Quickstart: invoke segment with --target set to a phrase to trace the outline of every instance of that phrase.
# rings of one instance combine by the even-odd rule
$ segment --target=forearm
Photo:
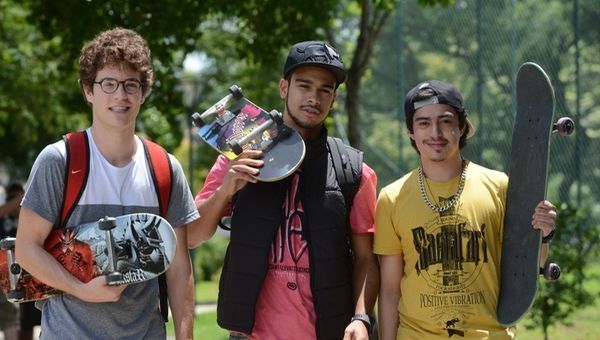
[[[379,323],[380,339],[385,340],[395,339],[399,324],[398,304],[402,295],[401,286],[402,278],[404,274],[404,261],[402,253],[394,255],[383,255],[379,256],[380,268],[380,279],[381,285],[378,303],[379,313]]]
[[[379,335],[381,340],[391,340],[396,339],[397,331],[399,325],[398,304],[400,297],[400,290],[390,290],[382,288],[380,292],[378,303],[378,311]]]
[[[540,267],[544,267],[545,264],[548,256],[549,250],[549,243],[546,243],[541,245],[540,256],[540,261],[539,263]]]
[[[194,283],[190,256],[186,246],[187,240],[185,227],[181,227],[176,230],[178,241],[176,255],[174,260],[166,274],[168,294],[175,332],[177,339],[191,339],[193,336],[194,312],[194,306],[195,302],[194,295]]]
[[[379,290],[379,266],[375,255],[374,255],[363,258],[357,259],[354,265],[353,280],[354,298],[356,302],[355,307],[355,314],[372,314]]]
[[[209,239],[213,236],[220,221],[224,211],[231,198],[226,195],[219,187],[209,198],[203,201],[197,206],[201,217],[188,225],[188,247],[193,249]]]

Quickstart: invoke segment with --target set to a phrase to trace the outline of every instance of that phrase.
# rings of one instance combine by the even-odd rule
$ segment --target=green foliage
[[[593,273],[588,270],[590,266],[597,257],[599,249],[597,244],[600,240],[600,225],[593,224],[586,227],[586,212],[564,203],[558,205],[557,231],[551,245],[549,258],[547,262],[556,262],[561,266],[562,272],[559,280],[554,282],[544,282],[540,284],[537,298],[530,313],[530,320],[525,327],[542,329],[546,338],[549,333],[549,327],[557,323],[561,323],[568,326],[572,324],[569,318],[575,311],[595,303],[597,297],[585,282],[598,280],[598,273]]]
[[[77,90],[76,76],[61,77],[60,64],[65,60],[60,51],[61,37],[45,38],[27,21],[30,11],[26,5],[16,4],[9,0],[0,0],[0,141],[1,162],[8,168],[9,175],[18,179],[25,177],[34,158],[44,145],[56,140],[64,133],[87,119],[86,114],[76,108],[70,108],[60,105],[55,99],[64,96],[69,83]]]
[[[82,45],[104,30],[118,26],[136,30],[147,40],[152,51],[156,83],[152,93],[143,106],[138,121],[138,130],[171,151],[180,145],[184,132],[183,128],[189,117],[182,104],[181,94],[177,89],[184,56],[193,51],[208,48],[207,53],[223,67],[209,71],[208,80],[202,90],[203,97],[202,106],[222,97],[231,83],[247,86],[249,95],[256,95],[257,104],[268,106],[279,102],[276,89],[283,57],[282,50],[299,40],[321,38],[333,15],[334,5],[338,2],[333,0],[315,2],[295,1],[288,3],[273,0],[191,1],[162,0],[145,2],[112,0],[102,1],[82,1],[0,0],[0,130],[2,165],[9,170],[11,177],[24,179],[41,147],[60,139],[61,135],[71,130],[84,128],[90,124],[90,110],[82,99],[77,82],[77,62]]]
[[[193,261],[197,280],[213,280],[215,275],[219,273],[224,261],[225,253],[228,245],[229,239],[228,237],[219,236],[215,236],[208,241],[204,243],[194,250],[195,255]]]

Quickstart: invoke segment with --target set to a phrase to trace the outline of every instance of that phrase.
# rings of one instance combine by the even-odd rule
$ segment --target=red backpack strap
[[[141,138],[147,160],[150,165],[150,170],[158,199],[161,216],[166,217],[167,210],[170,200],[172,189],[172,180],[173,174],[171,165],[168,154],[161,146],[151,141]],[[159,287],[159,305],[161,313],[165,322],[168,322],[168,305],[167,286],[165,274],[161,274],[158,279]]]
[[[65,170],[63,199],[59,223],[59,227],[65,227],[67,222],[80,199],[86,185],[89,172],[90,157],[89,154],[89,141],[86,131],[78,131],[69,133],[63,137],[66,147],[66,165]]]
[[[159,204],[160,213],[162,217],[166,217],[167,210],[169,205],[172,189],[172,180],[173,174],[171,165],[168,154],[162,147],[152,141],[141,138],[146,157],[150,165],[150,171],[154,184]]]

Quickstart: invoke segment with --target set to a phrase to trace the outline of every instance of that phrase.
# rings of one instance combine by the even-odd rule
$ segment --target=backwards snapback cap
[[[419,84],[411,89],[407,94],[405,100],[405,115],[406,119],[412,121],[414,113],[418,109],[431,104],[445,104],[453,107],[459,113],[464,114],[466,123],[469,128],[467,139],[473,136],[475,132],[475,128],[468,118],[465,111],[463,97],[459,90],[454,85],[436,80],[429,80]],[[432,91],[434,95],[422,97],[418,95],[420,91],[427,89]]]

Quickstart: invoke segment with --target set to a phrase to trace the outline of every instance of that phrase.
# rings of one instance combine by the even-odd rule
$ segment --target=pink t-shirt
[[[255,324],[249,339],[307,339],[316,338],[315,325],[316,318],[310,286],[310,276],[307,241],[302,238],[302,222],[304,214],[302,203],[296,196],[300,174],[298,170],[293,177],[284,202],[285,220],[278,230],[272,244],[269,256],[269,267],[255,307]],[[373,170],[364,163],[361,184],[355,197],[350,215],[351,233],[374,233],[374,218],[377,177]],[[196,198],[197,203],[209,198],[220,185],[228,167],[228,160],[220,155],[206,178],[203,188]],[[230,202],[223,216],[230,215],[232,210]]]

